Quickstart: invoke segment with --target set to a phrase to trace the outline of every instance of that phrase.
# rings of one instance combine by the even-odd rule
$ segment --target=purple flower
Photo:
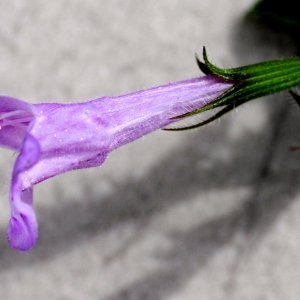
[[[9,245],[15,249],[22,251],[28,250],[34,246],[38,235],[37,222],[32,202],[33,185],[51,177],[70,170],[100,166],[106,158],[109,152],[146,134],[175,122],[175,117],[192,111],[214,101],[217,97],[230,88],[232,84],[212,75],[173,83],[117,97],[105,97],[83,103],[69,104],[29,104],[20,100],[4,96],[0,96],[0,146],[19,151],[13,170],[10,196],[11,216],[7,232]]]

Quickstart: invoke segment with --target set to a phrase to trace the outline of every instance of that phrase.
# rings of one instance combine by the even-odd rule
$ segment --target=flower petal
[[[4,96],[0,96],[0,145],[11,149],[20,150],[23,140],[28,128],[29,124],[33,120],[34,116],[33,117],[34,106],[30,104],[20,100],[10,97]]]
[[[31,248],[35,245],[38,235],[38,228],[35,213],[33,209],[32,196],[33,192],[32,187],[24,188],[25,184],[20,176],[23,172],[27,172],[38,160],[40,155],[40,149],[39,144],[34,137],[29,134],[27,134],[24,140],[22,149],[16,161],[13,172],[11,190],[10,202],[11,206],[11,218],[9,224],[7,233],[10,246],[18,250],[25,251]]]
[[[14,199],[12,205],[12,215],[8,227],[7,233],[9,245],[13,248],[22,251],[27,251],[35,245],[38,235],[38,229],[36,217],[32,205],[32,188],[23,191],[18,195],[14,195]]]
[[[105,112],[103,113],[100,106],[93,102],[75,104],[41,104],[35,105],[35,120],[32,127],[29,132],[39,143],[41,151],[40,158],[35,165],[26,172],[19,173],[24,184],[23,188],[29,187],[50,177],[72,170],[99,166],[103,163],[107,156],[111,142],[112,137],[107,127]]]

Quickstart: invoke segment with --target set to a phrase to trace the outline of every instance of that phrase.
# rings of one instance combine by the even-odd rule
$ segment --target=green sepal
[[[214,75],[234,84],[232,87],[221,95],[213,102],[201,108],[177,117],[174,119],[179,119],[197,114],[214,108],[223,107],[223,109],[210,118],[200,123],[188,127],[171,129],[172,130],[181,130],[195,128],[208,123],[216,119],[238,106],[253,99],[287,90],[300,84],[300,57],[282,59],[263,62],[236,68],[224,69],[217,67],[209,61],[205,47],[203,49],[203,62],[196,56],[197,63],[202,72],[207,75]]]
[[[281,70],[278,68],[292,68],[300,66],[300,59],[299,57],[283,59],[262,62],[254,64],[235,68],[223,69],[216,66],[209,61],[207,54],[206,48],[203,46],[203,58],[204,62],[201,62],[197,55],[196,57],[197,63],[203,73],[207,75],[212,74],[217,75],[222,78],[226,80],[238,81],[242,81],[252,79],[256,79],[267,75],[271,76],[275,73],[281,74]]]

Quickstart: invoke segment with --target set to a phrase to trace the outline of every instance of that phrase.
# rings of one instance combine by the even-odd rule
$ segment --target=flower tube
[[[233,84],[215,75],[209,75],[188,80],[177,82],[116,97],[106,97],[75,104],[30,104],[20,100],[4,96],[0,97],[0,145],[15,150],[19,151],[13,170],[10,196],[11,216],[7,232],[9,245],[16,250],[25,251],[35,246],[38,235],[37,222],[33,206],[32,196],[34,185],[46,179],[71,170],[101,166],[106,158],[108,153],[147,134],[177,121],[174,117],[187,113],[204,106],[212,102],[227,90],[231,88]]]

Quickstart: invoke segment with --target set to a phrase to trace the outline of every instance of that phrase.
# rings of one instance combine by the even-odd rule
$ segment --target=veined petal
[[[11,189],[10,193],[11,217],[7,232],[9,244],[13,248],[22,251],[26,251],[34,246],[38,235],[37,222],[34,210],[33,209],[32,196],[33,192],[31,187],[24,188],[24,183],[20,175],[25,172],[26,173],[38,160],[40,156],[40,149],[39,144],[34,137],[29,134],[27,134],[24,140],[22,149],[16,161],[13,172]]]
[[[223,93],[232,87],[233,83],[213,75],[209,75],[176,82],[116,97],[100,102],[101,108],[106,117],[112,139],[111,150],[133,141],[147,134],[177,121],[176,117],[204,106],[212,102],[216,99]]]
[[[38,235],[38,229],[36,217],[35,213],[32,206],[32,188],[29,188],[23,191],[17,191],[17,194],[12,195],[13,199],[11,203],[12,214],[11,218],[9,222],[7,233],[9,245],[13,248],[22,251],[26,251],[30,249],[35,245]]]
[[[87,103],[69,104],[41,104],[35,105],[35,121],[29,133],[38,141],[41,152],[40,158],[27,172],[22,172],[19,176],[23,183],[25,189],[50,177],[72,170],[99,166],[103,163],[108,154],[111,141],[111,137],[107,128],[105,112],[101,111],[101,107],[93,102],[85,102]]]

